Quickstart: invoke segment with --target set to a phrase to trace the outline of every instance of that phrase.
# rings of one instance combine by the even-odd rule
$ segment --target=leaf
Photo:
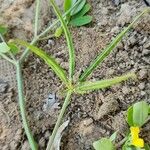
[[[148,104],[144,101],[140,101],[142,102],[139,102],[133,105],[133,122],[134,126],[136,126],[141,127],[146,121],[148,117],[149,108]]]
[[[133,106],[132,106],[128,108],[127,113],[127,121],[130,127],[133,126],[134,126],[133,121]]]
[[[118,44],[122,39],[124,36],[141,17],[143,15],[148,12],[149,9],[147,9],[143,11],[140,15],[135,18],[133,22],[120,33],[106,48],[106,49],[103,50],[90,65],[84,72],[80,77],[79,80],[81,82],[85,81],[85,80],[94,70],[95,69],[96,69],[98,65],[102,63],[105,59],[112,51]]]
[[[60,150],[61,143],[62,135],[65,129],[69,124],[69,120],[65,121],[58,129],[53,143],[53,146],[54,150]]]
[[[56,36],[54,37],[58,37],[57,38],[61,36],[63,31],[62,27],[58,27],[60,28],[57,28],[54,35]]]
[[[37,55],[45,61],[48,66],[50,66],[52,69],[61,80],[66,84],[68,84],[68,81],[66,73],[63,68],[59,65],[53,57],[48,55],[42,50],[35,46],[31,45],[28,43],[24,41],[20,40],[15,40],[14,42],[19,44],[28,48]]]
[[[7,28],[1,25],[0,26],[0,34],[4,35],[5,34],[7,33]]]
[[[132,150],[134,149],[126,145],[125,144],[122,148],[122,150]]]
[[[93,145],[94,149],[97,150],[115,150],[115,148],[110,139],[104,138],[103,138],[99,140],[94,142]]]
[[[75,15],[71,17],[74,18],[75,18],[83,16],[91,9],[91,5],[89,4],[85,4],[82,10]]]
[[[145,144],[144,148],[146,149],[144,150],[150,150],[150,145],[149,144]]]
[[[66,37],[68,47],[69,51],[69,79],[72,80],[74,74],[75,66],[75,54],[73,42],[71,34],[69,31],[69,30],[63,18],[63,17],[60,12],[59,9],[55,3],[54,0],[50,0],[52,6],[56,14],[60,21]]]
[[[86,81],[81,83],[76,87],[75,91],[78,93],[84,93],[88,91],[100,89],[103,89],[111,86],[126,80],[130,78],[135,78],[135,74],[131,73],[125,75],[123,75],[119,77],[115,77],[111,79],[102,80],[93,82]]]
[[[5,42],[1,42],[3,43],[0,43],[0,53],[6,53],[10,51],[10,49],[6,43]]]
[[[10,42],[9,41],[8,45],[10,49],[10,50],[15,56],[19,51],[18,47],[14,44],[15,43]]]
[[[64,0],[64,10],[65,12],[69,10],[71,8],[72,4],[72,0]]]
[[[140,101],[142,102],[138,102],[133,105],[134,106],[129,107],[128,111],[127,112],[127,121],[130,127],[131,126],[136,126],[141,127],[143,124],[144,126],[144,124],[148,118],[148,114],[149,108],[148,104],[144,101]]]
[[[80,11],[81,11],[81,10],[84,6],[86,2],[86,0],[81,0],[81,1],[71,12],[71,16],[75,15],[76,14]]]
[[[77,18],[72,19],[69,23],[70,25],[75,26],[82,26],[88,24],[92,21],[92,16],[87,16],[89,15],[85,16],[81,16]]]
[[[118,131],[115,132],[111,135],[109,139],[113,142],[114,141],[116,140],[117,135]]]

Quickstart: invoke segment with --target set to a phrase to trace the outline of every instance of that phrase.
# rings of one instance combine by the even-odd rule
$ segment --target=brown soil
[[[119,135],[117,140],[121,140],[126,134],[128,127],[125,120],[125,116],[128,106],[138,101],[143,100],[150,102],[150,44],[150,18],[147,14],[127,35],[119,45],[105,61],[104,63],[99,66],[89,79],[92,80],[97,80],[104,79],[132,71],[134,71],[138,76],[136,81],[130,80],[123,83],[104,90],[100,90],[82,95],[73,95],[71,104],[66,112],[64,120],[70,119],[69,127],[65,131],[62,140],[62,150],[88,150],[92,149],[92,142],[102,137],[110,136],[114,131],[119,130]],[[96,56],[121,30],[125,26],[133,20],[131,19],[145,7],[145,3],[141,0],[126,0],[116,7],[111,0],[88,0],[92,6],[91,14],[93,17],[93,23],[87,26],[76,28],[71,28],[75,46],[76,54],[76,76],[89,65],[89,64]],[[61,83],[51,69],[38,58],[31,54],[23,69],[25,82],[25,94],[27,105],[28,118],[34,135],[40,146],[40,150],[45,150],[49,138],[64,100],[63,95],[60,91],[61,89]],[[0,149],[5,150],[29,150],[29,146],[21,123],[21,119],[19,114],[18,103],[15,79],[14,75],[15,71],[11,65],[0,59]],[[18,37],[24,39],[30,39],[32,34],[32,25],[34,13],[34,1],[30,0],[23,0],[22,3],[18,1],[7,4],[5,0],[0,0],[3,5],[0,8],[2,15],[0,19],[0,23],[7,23],[9,27],[9,37]],[[62,38],[46,40],[39,43],[39,47],[43,49],[48,53],[56,57],[59,63],[67,70],[68,68],[68,51],[64,37],[60,37]],[[48,6],[43,4],[44,8],[42,12],[41,27],[46,26],[47,23],[53,15],[47,15],[49,11]],[[46,105],[50,95],[56,95],[56,102],[60,106],[53,109],[49,106]],[[150,140],[150,123],[146,123],[142,135],[148,143]]]

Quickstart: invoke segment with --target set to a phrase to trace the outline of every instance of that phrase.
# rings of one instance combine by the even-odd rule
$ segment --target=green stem
[[[56,14],[60,21],[64,31],[66,38],[69,51],[69,77],[70,81],[72,81],[74,73],[75,63],[75,53],[74,49],[73,42],[72,38],[71,33],[70,33],[66,23],[65,22],[62,15],[61,14],[61,13],[58,7],[54,1],[55,0],[50,0],[52,6]]]
[[[6,60],[15,65],[15,61],[11,59],[7,56],[4,54],[0,53],[0,57],[1,56]]]
[[[49,140],[46,150],[52,150],[53,148],[53,143],[57,132],[59,127],[60,127],[61,122],[67,107],[69,105],[70,101],[70,96],[71,98],[72,91],[68,91],[68,92],[63,105],[61,111],[59,115],[55,126],[52,134]]]
[[[35,16],[35,20],[34,33],[34,38],[37,37],[38,31],[38,22],[39,18],[40,6],[40,0],[36,0],[36,7]]]
[[[59,19],[55,21],[40,34],[40,35],[33,39],[31,43],[29,44],[33,45],[42,37],[46,35],[58,22],[59,24]],[[28,56],[29,50],[27,47],[22,55],[21,55],[20,60],[22,63],[27,56]],[[63,18],[71,12],[81,1],[78,1],[75,5],[66,12],[63,16]]]
[[[22,119],[24,129],[29,142],[30,146],[32,150],[36,150],[38,149],[37,146],[36,142],[35,142],[30,129],[28,123],[26,115],[25,106],[25,100],[23,92],[23,79],[21,69],[21,65],[19,61],[17,61],[16,64],[16,75],[17,81],[18,91],[19,103],[20,111]]]

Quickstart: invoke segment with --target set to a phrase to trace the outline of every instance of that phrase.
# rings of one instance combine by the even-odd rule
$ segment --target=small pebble
[[[42,137],[39,141],[40,148],[41,146],[42,148],[45,147],[45,143],[46,143],[45,139]]]
[[[149,55],[150,54],[150,50],[146,49],[143,49],[142,54],[143,55]]]
[[[145,87],[145,83],[143,82],[141,83],[140,83],[138,87],[139,87],[139,89],[143,90]]]
[[[146,79],[147,77],[147,70],[145,69],[141,69],[139,72],[139,79]]]
[[[8,87],[8,84],[5,82],[0,82],[0,93],[5,93]]]
[[[93,122],[92,118],[87,118],[89,119],[84,120],[83,124],[86,126],[89,126],[92,122],[93,124]]]
[[[129,93],[129,89],[128,88],[124,86],[122,89],[122,91],[124,94],[128,94]]]
[[[48,45],[50,46],[54,46],[55,44],[54,40],[50,39],[48,41]]]
[[[143,96],[147,93],[145,91],[141,91],[141,96]]]
[[[50,135],[50,133],[51,132],[47,131],[45,132],[45,136],[44,136],[46,140],[49,139]]]

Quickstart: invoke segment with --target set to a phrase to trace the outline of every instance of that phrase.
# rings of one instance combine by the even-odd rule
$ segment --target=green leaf
[[[144,148],[146,149],[144,150],[150,150],[150,145],[149,144],[145,144]]]
[[[114,141],[116,140],[117,135],[118,131],[115,132],[111,135],[109,139],[113,142]]]
[[[0,34],[4,35],[5,34],[7,33],[7,28],[1,25],[0,26]]]
[[[9,41],[8,45],[10,49],[10,50],[15,56],[19,51],[18,47],[14,44],[15,43],[10,42]]]
[[[76,14],[80,11],[81,11],[84,6],[86,2],[86,0],[81,0],[81,1],[71,12],[71,16],[75,15]]]
[[[10,49],[8,45],[4,42],[0,43],[0,53],[6,53],[10,51]]]
[[[75,18],[83,16],[91,9],[91,5],[89,4],[85,4],[85,5],[81,11],[76,14],[77,15],[72,16],[72,18]]]
[[[24,41],[20,40],[15,40],[14,42],[19,44],[28,48],[37,55],[45,61],[48,66],[52,68],[52,69],[56,74],[64,83],[68,85],[68,81],[66,73],[63,68],[59,65],[53,57],[48,55],[42,50],[35,46],[31,45],[28,43]]]
[[[140,128],[143,124],[144,126],[144,124],[148,118],[149,107],[147,103],[144,101],[140,101],[142,102],[139,102],[133,105],[133,122],[134,126],[139,126]]]
[[[103,138],[99,140],[94,142],[93,145],[94,149],[97,150],[115,150],[115,148],[113,144],[110,139],[104,138]]]
[[[132,106],[128,108],[127,113],[127,121],[130,127],[133,126],[134,126],[133,119],[133,106]]]
[[[122,150],[133,150],[133,148],[126,145],[125,144],[122,148]]]
[[[107,48],[102,51],[90,65],[84,72],[83,75],[82,73],[79,79],[80,82],[85,81],[85,80],[93,71],[98,65],[102,63],[105,59],[112,51],[118,44],[122,39],[124,36],[133,26],[141,17],[142,16],[150,10],[148,9],[147,9],[143,11],[140,15],[135,18],[133,22],[120,33],[108,46]]]
[[[71,8],[72,4],[72,0],[64,0],[64,10],[65,12],[69,10]]]
[[[148,105],[145,101],[140,101],[142,102],[138,102],[133,105],[134,106],[129,107],[129,108],[127,112],[127,121],[130,127],[131,126],[136,126],[140,127],[147,121],[148,117],[149,106]]]
[[[75,26],[82,26],[88,24],[92,21],[92,16],[87,16],[89,15],[85,16],[81,16],[77,18],[72,19],[69,23],[70,25]]]
[[[54,37],[58,37],[57,38],[61,36],[63,31],[62,27],[58,27],[60,28],[57,28],[54,35],[56,36]]]
[[[72,37],[70,32],[69,31],[69,30],[59,10],[59,9],[55,3],[54,0],[50,0],[52,6],[56,14],[60,21],[66,37],[68,47],[69,51],[69,79],[72,80],[74,74],[75,66],[75,53],[73,43]]]
[[[82,82],[78,85],[77,86],[75,90],[77,93],[84,93],[88,91],[100,89],[103,89],[119,83],[126,80],[130,78],[135,78],[135,74],[131,73],[125,75],[123,75],[119,77],[115,77],[111,79],[102,80],[100,81],[90,82],[88,81]]]

